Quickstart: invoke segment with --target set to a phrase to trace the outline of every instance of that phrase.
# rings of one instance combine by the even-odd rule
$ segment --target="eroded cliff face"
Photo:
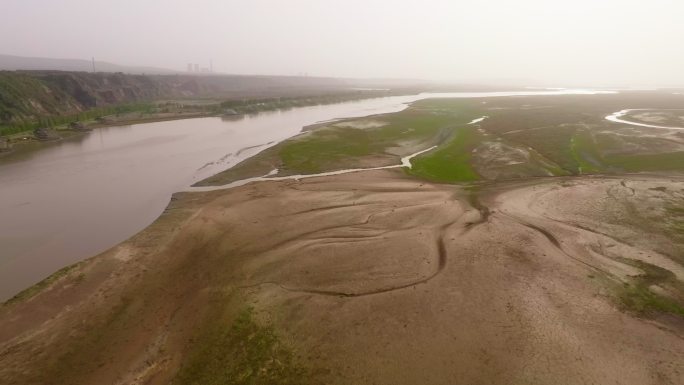
[[[158,98],[194,96],[205,90],[201,87],[194,87],[186,83],[193,83],[193,79],[181,79],[177,77],[156,77],[141,75],[129,75],[118,73],[101,73],[61,72],[0,72],[0,123],[11,123],[28,120],[34,120],[42,117],[74,114],[94,108],[122,104],[134,103],[153,100]]]
[[[37,77],[51,88],[56,89],[66,94],[82,107],[91,108],[106,105],[154,99],[163,95],[171,94],[172,87],[164,82],[156,81],[143,75],[132,75],[100,73],[93,74],[81,73],[50,73]]]
[[[193,98],[200,97],[230,99],[238,98],[294,96],[339,90],[348,85],[337,79],[260,76],[238,76],[228,75],[202,76],[180,75],[135,75],[119,73],[100,73],[49,71],[0,71],[0,124],[9,124],[44,117],[75,114],[94,108],[174,98]]]

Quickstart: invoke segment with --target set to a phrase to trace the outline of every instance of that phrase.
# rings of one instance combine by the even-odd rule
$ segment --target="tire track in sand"
[[[595,271],[600,272],[609,276],[613,276],[613,274],[608,271],[596,266],[570,254],[564,250],[560,241],[548,230],[540,226],[527,222],[510,214],[499,211],[499,214],[521,225],[531,229],[541,234],[559,251],[564,255],[586,266]]]
[[[354,298],[380,294],[392,292],[427,283],[439,275],[445,268],[447,264],[447,254],[445,240],[445,235],[448,229],[458,221],[455,220],[439,227],[435,241],[437,250],[437,268],[433,273],[426,277],[407,283],[399,285],[395,285],[383,288],[360,292],[357,293],[348,291],[308,289],[304,288],[291,287],[275,281],[267,281],[245,286],[238,286],[238,289],[248,289],[266,285],[273,285],[288,292],[328,296],[350,298]]]

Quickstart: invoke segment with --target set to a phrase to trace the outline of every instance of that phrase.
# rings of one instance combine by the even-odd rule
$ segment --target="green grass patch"
[[[606,158],[606,162],[612,165],[620,168],[625,171],[631,172],[648,171],[684,171],[684,152],[670,152],[668,153],[634,154],[635,155],[614,155]]]
[[[667,214],[666,218],[663,219],[666,224],[668,232],[669,231],[673,238],[679,240],[680,242],[684,241],[684,203],[681,203],[677,204],[671,203],[665,206],[665,211]]]
[[[46,358],[45,369],[36,374],[39,380],[34,383],[46,383],[65,384],[76,383],[75,378],[103,364],[108,359],[103,357],[101,346],[115,344],[120,341],[122,331],[128,330],[130,323],[135,322],[134,318],[142,305],[142,301],[137,302],[131,297],[123,296],[117,301],[109,299],[110,307],[108,314],[102,317],[89,318],[86,323],[73,329],[69,343],[64,346],[59,355]]]
[[[647,286],[640,284],[626,284],[620,295],[620,300],[623,306],[629,310],[641,315],[647,315],[653,311],[673,314],[684,317],[684,308],[680,304],[669,298],[657,294],[651,291]]]
[[[577,164],[578,172],[581,174],[593,173],[600,172],[603,168],[601,165],[601,156],[598,148],[590,132],[582,129],[578,129],[573,136],[571,140],[571,150],[574,159]]]
[[[252,308],[247,308],[241,312],[231,324],[226,320],[219,320],[206,330],[196,343],[197,348],[181,369],[173,384],[188,385],[299,385],[307,382],[307,370],[296,363],[293,352],[282,343],[272,327],[260,325],[255,319]]]
[[[552,126],[538,129],[522,131],[506,134],[504,137],[512,142],[535,149],[540,154],[553,162],[568,173],[575,175],[579,173],[579,169],[580,165],[573,150],[573,139],[578,128],[571,126]]]
[[[622,262],[634,266],[643,271],[643,274],[633,277],[633,281],[623,283],[622,287],[618,288],[618,298],[623,309],[642,315],[647,315],[657,312],[673,314],[684,317],[684,306],[679,302],[674,299],[663,296],[650,290],[648,287],[655,284],[669,287],[681,293],[684,288],[671,271],[662,268],[642,261],[623,258],[618,258]]]
[[[363,157],[385,157],[396,158],[396,164],[399,160],[399,156],[389,154],[386,150],[392,147],[399,147],[404,143],[437,142],[442,137],[448,137],[453,129],[470,121],[477,114],[469,108],[467,103],[455,104],[449,113],[437,113],[429,109],[410,109],[399,113],[379,116],[373,119],[388,123],[381,127],[364,129],[330,126],[312,131],[307,136],[287,141],[280,146],[279,155],[283,169],[293,173],[309,174],[351,167],[358,167]]]
[[[668,213],[669,214],[674,217],[679,217],[683,219],[684,219],[684,206],[683,206],[672,204],[669,205],[665,207],[665,209]],[[659,191],[663,191],[665,190],[661,190]]]
[[[554,176],[566,176],[571,174],[570,172],[562,168],[556,164],[551,160],[543,156],[535,150],[530,152],[531,156],[531,160],[535,163],[539,165],[545,170],[549,172]]]
[[[408,145],[413,146],[436,144],[450,137],[456,127],[462,126],[482,114],[472,101],[449,101],[447,112],[438,107],[446,102],[439,100],[422,101],[406,110],[396,113],[373,116],[369,118],[349,119],[349,121],[371,119],[386,124],[382,126],[363,129],[337,126],[335,122],[315,129],[304,135],[287,140],[244,161],[232,168],[202,181],[196,185],[218,185],[232,182],[236,180],[263,175],[275,168],[284,174],[311,174],[348,168],[366,168],[378,165],[399,164],[401,156],[390,153],[390,149]]]
[[[22,119],[12,122],[0,123],[0,136],[8,136],[20,133],[29,133],[37,128],[65,126],[70,123],[79,121],[85,122],[112,115],[116,116],[127,113],[138,112],[144,114],[150,114],[157,111],[156,105],[149,103],[137,103],[133,104],[127,104],[105,107],[95,108],[75,114],[57,115],[48,115],[35,118],[30,118]]]
[[[341,128],[333,130],[323,130],[313,133],[307,138],[286,143],[280,150],[279,155],[284,169],[299,173],[312,174],[336,168],[336,165],[347,159],[361,157],[384,152],[384,146],[387,138],[379,138],[379,135],[363,130],[348,128]]]
[[[463,182],[479,180],[479,176],[474,170],[471,164],[471,152],[480,142],[481,136],[473,126],[463,126],[455,129],[452,138],[445,144],[440,146],[435,150],[412,160],[412,169],[407,172],[412,175],[418,176],[429,180],[441,182]]]

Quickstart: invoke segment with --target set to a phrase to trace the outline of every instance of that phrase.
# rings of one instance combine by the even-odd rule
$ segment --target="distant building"
[[[200,69],[199,64],[194,64],[194,72],[199,73],[200,71]]]
[[[187,72],[191,72],[189,73],[193,72],[193,65],[192,63],[188,63],[187,66]]]
[[[7,152],[11,150],[12,148],[10,141],[6,138],[0,137],[0,152]]]

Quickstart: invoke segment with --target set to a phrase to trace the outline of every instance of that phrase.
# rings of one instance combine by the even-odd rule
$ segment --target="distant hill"
[[[0,54],[0,70],[6,70],[10,71],[21,70],[52,70],[82,72],[92,72],[93,68],[92,61],[88,60],[74,59],[64,59],[33,57],[26,57]],[[97,72],[119,72],[131,74],[171,74],[180,72],[167,69],[153,67],[135,66],[128,66],[99,61],[95,61],[95,68]]]

